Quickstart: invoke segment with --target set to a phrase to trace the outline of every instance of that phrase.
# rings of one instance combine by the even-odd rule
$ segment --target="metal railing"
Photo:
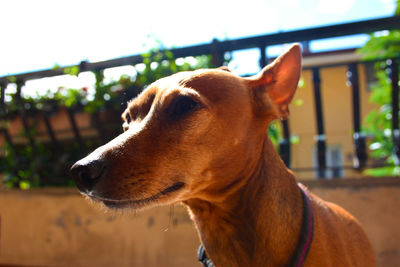
[[[232,40],[224,41],[215,40],[211,43],[168,50],[177,58],[204,55],[212,55],[214,66],[222,65],[224,53],[251,48],[257,48],[260,52],[259,66],[262,67],[268,64],[269,60],[266,53],[266,48],[273,45],[296,42],[304,42],[327,38],[352,35],[364,33],[371,33],[376,31],[400,29],[400,16],[363,21],[313,28]],[[347,66],[348,70],[348,80],[352,90],[353,126],[354,152],[358,163],[354,167],[362,170],[367,164],[367,153],[365,136],[361,132],[359,75],[357,69],[357,64],[364,64],[360,62],[348,62]],[[331,67],[326,64],[311,68],[317,128],[316,141],[318,164],[317,169],[320,177],[325,177],[324,170],[330,168],[326,163],[326,143],[322,100],[321,99],[321,85],[320,68]],[[21,88],[27,80],[63,75],[67,66],[63,68],[45,70],[0,77],[1,96],[0,101],[0,120],[4,121],[8,120],[5,102],[5,91],[11,76],[16,82],[17,87],[16,102],[19,107],[19,112],[23,126],[27,130],[29,129],[25,108],[21,100]],[[398,115],[399,107],[398,65],[396,60],[390,60],[388,66],[391,71],[393,109],[392,126],[393,139],[396,155],[400,158],[400,136]],[[91,63],[83,61],[78,65],[80,72],[89,71],[97,71],[119,66],[140,64],[144,59],[140,54],[126,57]],[[290,166],[291,151],[289,121],[282,121],[283,137],[280,147],[281,155],[286,164]],[[68,110],[68,115],[76,143],[82,143],[82,137],[79,132],[73,110]],[[45,123],[48,135],[55,146],[59,143],[47,115],[43,112],[43,119]],[[13,142],[5,123],[1,123],[0,131],[4,136],[5,141],[12,146]],[[28,141],[33,146],[35,142],[32,135]]]

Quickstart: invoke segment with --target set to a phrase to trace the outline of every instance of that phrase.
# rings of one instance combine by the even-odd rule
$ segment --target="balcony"
[[[180,59],[199,56],[209,57],[209,65],[218,66],[223,64],[227,54],[234,52],[252,49],[259,53],[259,67],[267,65],[270,60],[267,55],[267,48],[274,45],[295,42],[303,43],[303,72],[300,87],[291,106],[291,117],[277,126],[278,132],[279,151],[287,166],[295,171],[300,179],[354,177],[360,177],[364,169],[383,165],[382,161],[376,160],[369,156],[368,137],[362,130],[363,117],[376,107],[367,101],[370,94],[368,81],[373,79],[371,72],[371,62],[361,61],[361,57],[352,50],[346,50],[321,53],[310,53],[307,48],[310,42],[321,39],[394,29],[399,27],[400,19],[395,17],[329,26],[227,41],[214,40],[212,43],[161,51],[149,56],[137,55],[94,63],[82,62],[78,65],[27,73],[0,78],[1,93],[0,110],[1,130],[0,144],[4,160],[12,154],[13,149],[29,146],[31,158],[40,154],[39,150],[44,149],[49,152],[48,158],[65,165],[54,178],[44,178],[42,168],[49,168],[40,164],[26,178],[21,172],[25,166],[16,160],[14,170],[2,170],[17,177],[14,182],[16,187],[19,181],[33,179],[38,176],[49,185],[65,184],[68,166],[95,147],[111,139],[122,131],[119,116],[128,100],[138,94],[142,88],[128,77],[126,82],[117,84],[113,99],[107,99],[105,94],[100,96],[101,100],[90,113],[84,103],[76,103],[68,107],[60,105],[52,96],[38,104],[34,100],[23,97],[28,93],[25,85],[37,79],[52,79],[70,74],[77,75],[78,80],[85,75],[100,76],[112,68],[124,66],[138,66],[145,61],[149,66],[157,61]],[[398,71],[397,59],[387,60],[387,68],[392,72],[393,107],[392,128],[395,156],[399,157],[398,112],[398,86],[396,78]],[[6,92],[14,87],[14,92],[11,98]],[[75,146],[79,148],[79,152],[73,152],[68,149]],[[5,158],[5,143],[9,152]],[[66,156],[74,153],[75,157]]]
[[[0,141],[3,178],[9,187],[26,189],[30,187],[63,186],[70,184],[68,170],[73,162],[122,132],[120,114],[128,100],[138,94],[142,88],[130,77],[123,77],[114,83],[102,83],[105,73],[117,67],[141,68],[145,65],[156,67],[170,61],[184,62],[200,55],[210,65],[218,66],[223,64],[229,53],[249,49],[258,52],[259,68],[267,65],[272,58],[268,58],[267,47],[299,41],[303,46],[303,72],[300,85],[290,109],[291,114],[288,120],[275,122],[276,147],[287,166],[295,171],[299,179],[324,199],[336,202],[346,208],[360,220],[372,242],[376,253],[378,266],[395,266],[399,261],[400,234],[397,224],[400,218],[398,214],[400,177],[367,178],[363,170],[384,165],[383,161],[373,158],[368,147],[371,138],[363,130],[363,120],[368,113],[377,107],[367,101],[371,93],[369,86],[374,77],[371,73],[371,62],[363,61],[353,49],[321,53],[309,53],[306,45],[315,40],[400,28],[400,17],[387,18],[225,41],[215,41],[211,43],[156,52],[146,55],[138,55],[98,62],[82,62],[78,65],[0,77],[1,96],[0,101]],[[112,264],[119,266],[198,266],[195,257],[198,239],[190,220],[183,208],[159,208],[141,213],[124,215],[105,213],[87,205],[74,188],[35,188],[27,191],[2,189],[0,194],[1,236],[0,266],[8,264],[46,266],[108,266]],[[86,86],[78,90],[80,102],[61,104],[56,95],[49,95],[45,101],[38,103],[28,97],[28,85],[36,80],[69,77],[78,80],[91,76],[95,88],[110,89],[97,96],[101,101],[86,102]],[[399,158],[400,144],[398,113],[398,58],[382,60],[391,75],[392,104],[391,131],[394,156]]]

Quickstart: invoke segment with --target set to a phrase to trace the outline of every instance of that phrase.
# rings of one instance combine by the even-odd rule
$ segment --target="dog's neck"
[[[208,255],[216,266],[282,266],[287,265],[296,247],[302,220],[302,207],[301,194],[294,176],[286,167],[274,149],[270,140],[265,138],[263,149],[251,173],[241,187],[228,194],[223,202],[213,203],[198,199],[191,199],[185,202],[199,231],[200,237]]]

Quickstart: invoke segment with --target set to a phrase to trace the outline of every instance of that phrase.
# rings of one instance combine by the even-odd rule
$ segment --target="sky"
[[[0,76],[15,74],[36,70],[51,68],[56,64],[61,66],[77,64],[83,60],[93,62],[142,53],[155,46],[159,40],[167,47],[179,47],[209,42],[216,37],[220,40],[238,38],[318,26],[391,16],[395,8],[395,0],[240,0],[209,0],[195,1],[171,0],[157,1],[151,0],[133,1],[115,0],[111,1],[71,0],[67,1],[49,0],[0,0],[0,30],[2,37],[0,41]],[[368,39],[364,36],[358,36],[351,41],[345,40],[329,42],[311,42],[311,49],[316,51],[320,50],[361,45]],[[234,53],[236,61],[253,58],[257,61],[258,56],[253,50]],[[279,49],[271,47],[267,53],[279,53]]]

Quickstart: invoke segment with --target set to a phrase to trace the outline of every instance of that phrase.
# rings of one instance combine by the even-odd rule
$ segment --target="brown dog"
[[[296,90],[301,70],[301,54],[299,45],[295,45],[254,77],[242,78],[222,70],[202,70],[180,73],[158,80],[132,101],[122,115],[124,122],[124,133],[76,163],[72,168],[73,176],[80,191],[110,208],[130,208],[137,209],[182,202],[187,206],[196,225],[202,244],[215,266],[285,266],[289,265],[322,266],[375,266],[374,253],[365,234],[356,219],[340,207],[324,201],[300,188],[292,172],[286,168],[266,134],[267,126],[273,119],[287,117],[288,106]],[[293,254],[298,253],[299,243],[306,230],[306,250],[302,252],[303,261],[292,262]]]

